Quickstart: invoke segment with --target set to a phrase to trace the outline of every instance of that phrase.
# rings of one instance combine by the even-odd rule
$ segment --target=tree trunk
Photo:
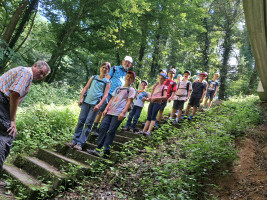
[[[226,83],[227,75],[229,67],[228,68],[228,63],[230,56],[230,55],[232,48],[232,43],[231,39],[232,35],[232,31],[231,28],[228,27],[225,32],[223,47],[223,56],[222,54],[223,60],[222,65],[220,69],[220,82],[219,99],[225,100]]]
[[[156,38],[154,49],[152,56],[152,60],[151,71],[150,75],[151,77],[155,77],[157,69],[158,71],[159,69],[159,51],[160,39],[160,35],[158,34],[157,33]]]

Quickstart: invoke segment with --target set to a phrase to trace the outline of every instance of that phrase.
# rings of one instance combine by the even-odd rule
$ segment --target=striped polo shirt
[[[12,69],[0,76],[0,91],[6,95],[4,96],[10,97],[11,91],[14,91],[20,94],[20,97],[23,98],[26,96],[29,91],[33,78],[33,74],[31,68],[32,67],[21,67],[21,66]]]

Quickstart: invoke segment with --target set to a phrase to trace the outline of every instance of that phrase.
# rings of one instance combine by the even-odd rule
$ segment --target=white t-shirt
[[[126,105],[128,98],[134,98],[135,96],[135,89],[131,87],[129,87],[129,93],[127,93],[127,87],[118,87],[113,91],[112,96],[114,97],[112,102],[107,113],[107,114],[117,116],[119,116],[122,112]],[[127,111],[125,114],[125,118],[127,115]],[[118,91],[119,93],[116,92]],[[121,89],[118,89],[119,88]]]
[[[141,99],[144,97],[149,98],[150,94],[148,92],[144,91],[137,91],[138,94],[137,95],[135,99],[134,100],[134,105],[136,106],[143,107],[144,105],[144,101]]]
[[[187,97],[189,91],[192,90],[192,83],[190,81],[186,81],[182,80],[184,81],[179,82],[176,86],[175,100],[181,100],[185,101]],[[189,82],[189,89],[187,92],[187,85]]]

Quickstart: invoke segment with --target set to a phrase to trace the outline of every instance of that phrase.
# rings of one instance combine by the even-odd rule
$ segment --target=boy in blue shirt
[[[146,89],[148,86],[148,82],[145,80],[144,79],[141,83],[141,87],[140,85],[141,90],[138,90],[136,96],[136,97],[134,100],[134,106],[132,110],[129,114],[128,119],[126,125],[126,126],[122,129],[126,131],[130,130],[130,132],[135,132],[135,128],[139,118],[142,110],[144,106],[144,102],[147,101],[150,96],[150,95],[147,91],[146,93]],[[133,123],[132,120],[132,118],[133,119]],[[132,125],[131,123],[132,122]]]

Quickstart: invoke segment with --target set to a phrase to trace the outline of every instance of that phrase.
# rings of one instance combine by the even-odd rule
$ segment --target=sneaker
[[[177,125],[179,123],[175,120],[173,120],[172,123],[173,125]]]
[[[127,131],[129,131],[129,128],[128,127],[124,127],[123,129],[122,127],[122,130]]]
[[[82,146],[78,144],[73,147],[73,148],[79,151],[82,151]]]
[[[97,128],[90,134],[93,136],[94,136],[98,137],[99,135],[99,129]]]
[[[193,118],[193,116],[191,116],[187,119],[190,120],[194,119]]]
[[[180,119],[187,119],[188,118],[185,114],[185,116],[180,117]]]
[[[110,158],[110,150],[104,150],[103,158],[108,159]]]
[[[68,147],[72,148],[77,144],[72,143],[74,142],[71,142],[64,144]]]
[[[158,129],[159,127],[157,121],[154,126]]]
[[[7,183],[1,180],[0,181],[0,188],[2,188],[6,187],[7,184],[5,184]]]
[[[144,132],[142,131],[140,131],[136,134],[144,135]]]
[[[151,135],[151,134],[148,130],[145,134],[145,135],[150,137]]]
[[[95,149],[93,150],[87,150],[88,153],[94,155],[94,156],[98,156],[99,158],[100,154],[100,151],[99,151]]]

